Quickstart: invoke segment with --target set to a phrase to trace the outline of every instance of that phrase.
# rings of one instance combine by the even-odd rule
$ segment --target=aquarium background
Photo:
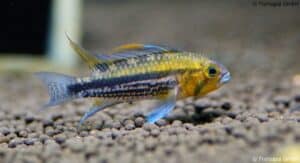
[[[5,55],[5,53],[16,54],[24,54],[24,53],[32,55],[44,54],[46,53],[47,39],[49,30],[51,14],[51,0],[42,0],[44,1],[37,0],[23,1],[9,0],[5,0],[0,2],[0,15],[1,20],[0,33],[1,34],[0,41],[0,54]]]

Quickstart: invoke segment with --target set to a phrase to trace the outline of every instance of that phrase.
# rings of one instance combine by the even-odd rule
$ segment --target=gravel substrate
[[[89,107],[90,100],[77,101],[43,111],[38,110],[47,100],[46,91],[38,81],[31,76],[17,75],[1,76],[0,83],[0,162],[30,162],[34,163],[43,162],[70,162],[75,163],[79,162],[98,163],[120,162],[124,163],[157,162],[171,163],[192,162],[253,162],[256,157],[273,157],[285,147],[300,142],[300,89],[292,84],[290,78],[272,79],[254,77],[244,81],[234,81],[215,92],[202,99],[178,101],[176,108],[168,118],[160,120],[154,125],[146,124],[143,115],[151,106],[149,102],[143,102],[131,104],[121,104],[98,113],[90,119],[78,130],[77,126],[80,118]],[[267,81],[275,81],[271,83]]]

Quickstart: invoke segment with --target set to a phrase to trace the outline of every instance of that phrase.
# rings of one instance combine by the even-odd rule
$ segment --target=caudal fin
[[[75,97],[70,94],[67,88],[68,85],[75,81],[75,78],[73,77],[61,74],[49,72],[37,72],[39,73],[35,73],[35,74],[39,79],[43,81],[43,82],[47,87],[50,98],[49,102],[43,107],[47,107],[57,105],[68,101],[73,99]]]

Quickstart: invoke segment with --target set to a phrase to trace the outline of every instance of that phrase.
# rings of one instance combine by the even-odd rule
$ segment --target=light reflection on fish
[[[229,71],[222,65],[199,54],[181,51],[168,47],[155,45],[135,44],[129,44],[121,46],[113,50],[112,54],[106,55],[93,55],[77,45],[72,40],[68,38],[71,46],[89,66],[92,71],[91,75],[87,77],[74,77],[51,72],[40,72],[35,74],[47,85],[49,91],[50,99],[46,107],[57,105],[78,98],[95,98],[94,104],[85,114],[80,121],[79,126],[87,119],[99,111],[116,104],[146,99],[155,99],[160,101],[157,107],[147,115],[147,123],[153,123],[167,115],[175,106],[176,100],[191,97],[201,97],[218,88],[229,81],[231,77]]]

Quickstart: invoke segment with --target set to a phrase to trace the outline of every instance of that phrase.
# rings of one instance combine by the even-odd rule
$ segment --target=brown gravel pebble
[[[10,134],[10,130],[7,128],[1,128],[0,131],[2,134],[6,136],[6,135]]]
[[[157,121],[156,124],[157,125],[160,127],[168,125],[167,124],[167,123],[165,119],[161,119]]]
[[[70,148],[72,151],[76,152],[80,152],[84,150],[84,145],[82,141],[80,139],[76,138],[70,138],[72,139],[68,139],[66,142],[66,146]]]
[[[4,136],[0,136],[0,144],[9,142],[10,139],[8,137]]]
[[[53,124],[54,124],[52,120],[48,119],[44,119],[43,122],[43,126],[45,127],[49,126],[53,126]]]
[[[230,110],[231,108],[232,107],[230,102],[224,102],[221,106],[222,109],[226,110]]]
[[[135,126],[138,127],[142,127],[145,122],[144,118],[140,117],[137,117],[135,120]]]
[[[278,96],[274,98],[274,104],[278,106],[281,105],[285,107],[289,107],[290,103],[289,97],[283,96]]]
[[[300,100],[300,94],[296,95],[294,97],[295,102],[298,102],[299,104]]]
[[[9,148],[14,148],[18,145],[22,144],[23,143],[22,140],[18,139],[14,139],[10,141],[8,145]]]
[[[66,136],[63,134],[59,134],[61,135],[56,135],[54,138],[55,141],[59,144],[61,144],[65,142],[66,140]]]
[[[125,124],[125,129],[127,130],[131,130],[135,129],[135,127],[134,122],[130,120],[130,122],[126,123]]]
[[[17,135],[20,137],[27,137],[28,133],[27,135],[27,131],[23,130],[22,130],[20,131],[19,131]]]
[[[122,126],[120,122],[118,121],[114,122],[113,121],[112,127],[116,129],[120,129]]]
[[[39,140],[43,143],[45,143],[49,138],[49,136],[45,135],[41,135],[39,138]]]
[[[24,142],[24,144],[29,145],[33,145],[35,141],[34,139],[25,139]]]
[[[153,129],[152,131],[151,129],[151,134],[152,136],[156,137],[160,134],[160,130],[158,129]]]

